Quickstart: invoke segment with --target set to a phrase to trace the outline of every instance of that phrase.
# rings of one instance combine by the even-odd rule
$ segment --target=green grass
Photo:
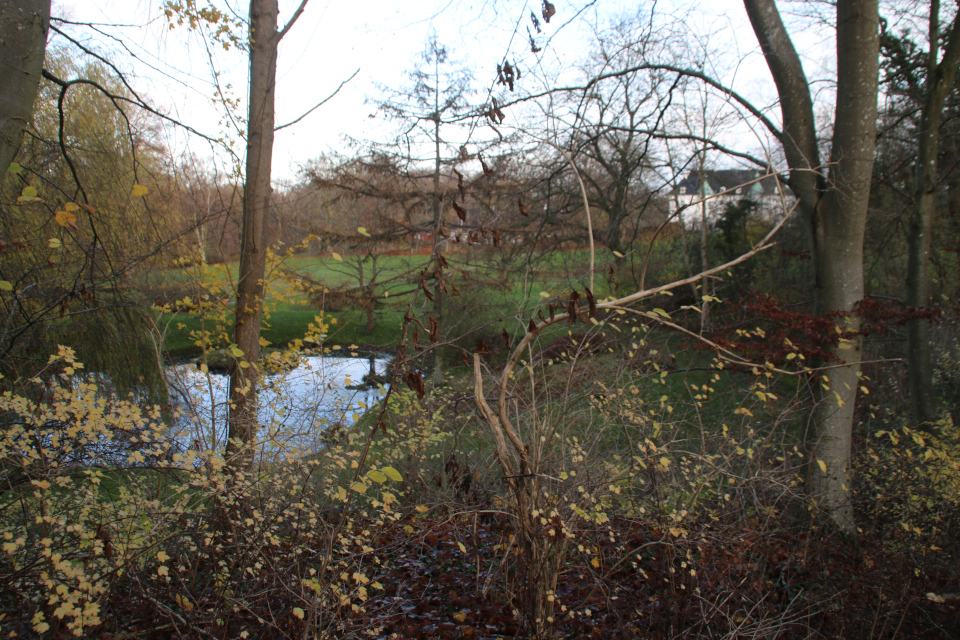
[[[584,288],[575,281],[585,273],[589,262],[589,251],[584,249],[548,253],[536,270],[515,269],[499,260],[500,254],[466,250],[452,252],[447,255],[450,266],[448,284],[458,288],[460,296],[446,296],[442,329],[450,338],[466,333],[481,325],[488,325],[488,329],[479,333],[488,342],[504,330],[515,337],[522,335],[523,329],[514,318],[521,309],[524,317],[535,316],[534,308],[546,303],[540,292],[549,292],[555,305],[560,305],[571,287]],[[432,308],[418,288],[420,270],[430,258],[423,255],[386,255],[377,257],[377,281],[384,282],[403,275],[403,279],[383,285],[392,294],[377,306],[375,330],[367,332],[365,312],[348,307],[349,303],[333,297],[326,306],[328,316],[338,320],[330,329],[329,343],[346,346],[351,344],[374,349],[390,349],[399,342],[403,316],[412,290],[419,299],[412,313],[426,322]],[[335,290],[357,284],[357,257],[344,255],[342,262],[330,257],[295,255],[283,261],[283,269],[305,276],[309,281]],[[308,326],[319,312],[320,302],[283,302],[276,306],[264,327],[263,336],[273,347],[282,348],[305,335]],[[188,314],[179,314],[170,325],[165,342],[165,350],[169,357],[178,358],[196,355],[200,352],[190,335],[201,328],[200,319]],[[156,282],[183,283],[188,280],[181,270],[169,270],[156,275]],[[236,277],[236,263],[214,266],[222,278]],[[607,277],[597,276],[596,285],[598,299],[608,294]],[[365,281],[371,277],[372,259],[363,263]],[[471,349],[477,338],[471,338],[458,346]],[[602,249],[598,255],[598,264],[611,257]]]
[[[346,346],[351,344],[374,349],[389,349],[399,341],[402,311],[388,309],[377,313],[376,328],[371,332],[366,331],[366,314],[361,311],[346,311],[325,314],[329,317],[336,318],[336,323],[331,326],[327,343]],[[262,331],[262,335],[273,348],[284,348],[295,340],[303,338],[309,326],[320,312],[317,308],[305,305],[281,304],[279,308],[272,312]],[[172,322],[165,341],[165,351],[170,358],[194,357],[201,351],[190,334],[201,329],[201,321],[196,315],[179,314]]]

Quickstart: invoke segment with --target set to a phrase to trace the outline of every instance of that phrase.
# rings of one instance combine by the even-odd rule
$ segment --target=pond
[[[297,367],[263,376],[259,396],[259,419],[264,428],[261,434],[264,450],[295,449],[304,454],[313,453],[322,447],[321,432],[334,425],[347,426],[354,424],[365,411],[375,405],[385,392],[386,385],[364,384],[365,380],[381,380],[386,376],[389,359],[379,354],[366,357],[305,356],[301,358]],[[226,442],[227,406],[229,378],[225,373],[204,374],[195,363],[168,366],[165,371],[170,400],[175,416],[173,426],[176,438],[184,448],[222,450]]]

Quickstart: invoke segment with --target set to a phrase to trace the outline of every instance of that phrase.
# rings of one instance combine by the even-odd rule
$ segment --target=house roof
[[[778,196],[780,187],[786,190],[786,186],[774,174],[752,184],[746,184],[763,177],[766,173],[758,170],[708,170],[701,173],[697,171],[691,171],[687,176],[678,186],[680,195],[702,193],[707,196],[723,191],[741,189],[738,193],[745,197],[756,196]],[[700,180],[702,175],[703,181],[702,186]]]

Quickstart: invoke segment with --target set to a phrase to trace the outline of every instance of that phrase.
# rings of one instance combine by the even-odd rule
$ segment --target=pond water
[[[353,357],[308,356],[302,358],[296,368],[263,376],[258,397],[260,423],[264,428],[261,434],[265,448],[280,450],[293,447],[304,453],[316,452],[321,446],[320,433],[332,425],[350,426],[369,408],[373,407],[385,392],[385,387],[362,385],[364,377],[370,375],[385,376],[389,360],[383,356]],[[227,406],[229,376],[222,373],[203,374],[194,363],[168,366],[165,371],[170,400],[175,413],[174,427],[177,431],[175,436],[184,448],[222,450],[226,442]]]

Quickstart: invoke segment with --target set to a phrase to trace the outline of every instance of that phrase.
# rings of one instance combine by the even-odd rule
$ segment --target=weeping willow
[[[102,374],[101,385],[120,396],[132,395],[142,402],[152,404],[165,404],[167,396],[162,370],[159,365],[155,345],[149,331],[149,319],[145,311],[139,306],[129,304],[104,308],[77,316],[67,325],[55,327],[51,336],[60,344],[71,346],[75,351],[79,360],[84,363],[86,372]]]

